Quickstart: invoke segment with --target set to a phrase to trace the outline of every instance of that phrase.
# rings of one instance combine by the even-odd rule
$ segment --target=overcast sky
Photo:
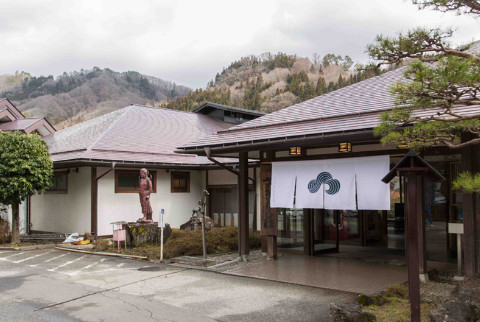
[[[454,27],[456,32],[452,42],[456,45],[480,39],[480,20],[467,15],[459,16],[452,13],[445,14],[427,9],[420,11],[408,0],[246,0],[239,1],[219,0],[150,1],[138,0],[93,0],[89,1],[71,0],[1,0],[0,5],[0,36],[2,47],[0,55],[0,74],[11,74],[17,71],[27,71],[34,75],[55,75],[94,67],[107,68],[119,71],[133,70],[194,88],[203,87],[224,67],[243,56],[268,52],[283,52],[311,58],[313,53],[349,55],[357,62],[365,63],[368,59],[365,50],[366,45],[374,40],[376,34],[393,35],[417,26],[434,27]]]

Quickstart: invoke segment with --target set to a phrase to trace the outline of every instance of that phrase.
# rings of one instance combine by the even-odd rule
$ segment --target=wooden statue
[[[144,167],[140,171],[139,190],[139,194],[140,202],[142,210],[143,218],[139,218],[136,222],[153,222],[152,217],[153,211],[150,202],[150,196],[152,189],[152,181],[148,176],[148,172]]]

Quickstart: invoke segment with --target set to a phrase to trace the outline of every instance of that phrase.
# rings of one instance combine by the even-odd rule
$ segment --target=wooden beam
[[[248,182],[248,152],[239,152],[239,165],[238,188],[239,197],[238,199],[239,205],[238,209],[239,243],[239,255],[245,260],[249,253],[249,201],[248,195],[249,191]]]
[[[98,202],[98,189],[97,172],[97,168],[95,167],[91,167],[91,233],[95,235],[96,237],[97,231],[97,222]]]
[[[427,270],[426,263],[426,244],[425,221],[425,198],[422,196],[425,196],[425,193],[422,193],[417,199],[417,210],[416,219],[417,231],[419,242],[419,247],[418,251],[419,257],[419,274],[424,276],[422,277],[426,279]],[[424,192],[424,176],[417,176],[417,182],[416,186],[419,191]]]

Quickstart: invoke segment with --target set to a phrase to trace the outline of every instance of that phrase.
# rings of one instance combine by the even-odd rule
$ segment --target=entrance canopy
[[[390,186],[380,180],[389,172],[390,159],[388,155],[378,156],[321,160],[272,162],[272,177],[270,207],[275,208],[293,208],[295,198],[295,206],[299,208],[357,210],[390,210]]]

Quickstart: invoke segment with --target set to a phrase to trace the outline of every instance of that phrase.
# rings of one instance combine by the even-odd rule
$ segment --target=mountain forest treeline
[[[352,84],[378,74],[372,69],[367,69],[359,65],[354,66],[353,60],[348,56],[329,54],[322,57],[313,53],[312,60],[282,53],[274,54],[266,53],[259,56],[252,55],[233,62],[226,68],[216,74],[215,78],[208,83],[206,89],[197,89],[184,96],[159,104],[163,107],[188,111],[194,110],[206,102],[211,102],[262,111],[268,113],[315,97]]]
[[[192,111],[207,102],[229,105],[268,113],[321,95],[376,75],[377,71],[356,65],[350,57],[332,54],[323,55],[313,54],[311,59],[281,52],[276,54],[266,53],[257,56],[253,55],[240,58],[216,74],[206,87],[193,90],[155,77],[143,75],[135,71],[117,72],[107,68],[103,69],[96,67],[92,69],[76,71],[56,76],[33,76],[25,72],[18,72],[13,75],[0,75],[0,97],[8,97],[28,117],[46,117],[58,130],[133,104],[142,104],[186,111]]]
[[[174,99],[188,94],[192,89],[150,76],[146,76],[134,71],[119,73],[107,68],[103,69],[96,67],[90,70],[84,70],[66,73],[56,77],[51,76],[33,76],[25,72],[18,72],[14,75],[0,75],[0,97],[7,97],[19,107],[25,115],[34,117],[39,116],[45,117],[58,128],[66,127],[132,104],[144,104],[153,105],[157,102]]]

